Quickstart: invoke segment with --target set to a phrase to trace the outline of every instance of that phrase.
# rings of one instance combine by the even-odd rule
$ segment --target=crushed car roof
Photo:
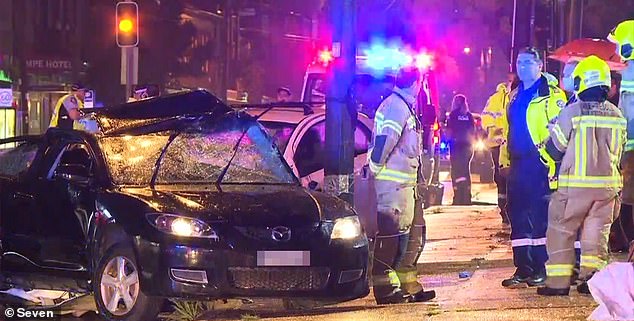
[[[123,133],[141,127],[149,126],[163,121],[172,119],[176,120],[186,116],[224,114],[233,110],[212,94],[204,90],[198,90],[194,91],[179,93],[142,100],[111,107],[87,109],[82,111],[98,123],[99,133],[106,135]]]

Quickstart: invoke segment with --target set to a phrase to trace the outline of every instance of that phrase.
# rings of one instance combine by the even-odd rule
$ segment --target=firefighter
[[[550,139],[546,143],[546,151],[556,161],[561,162],[558,183],[558,190],[553,194],[549,209],[549,223],[547,235],[547,247],[549,259],[546,265],[547,277],[546,286],[538,288],[537,293],[541,295],[568,295],[575,261],[574,243],[577,236],[577,232],[581,227],[581,247],[580,278],[582,282],[576,289],[581,293],[590,294],[587,281],[593,274],[607,264],[608,256],[607,240],[615,209],[619,208],[618,194],[622,186],[619,164],[623,146],[625,142],[627,122],[618,108],[606,100],[611,84],[610,69],[606,62],[595,56],[591,56],[581,60],[572,73],[577,101],[562,110],[555,124],[551,129]]]
[[[506,178],[500,174],[500,149],[502,145],[506,145],[506,140],[508,127],[503,125],[507,122],[507,116],[506,109],[509,99],[510,91],[519,85],[515,74],[510,73],[507,82],[498,84],[496,91],[488,100],[482,113],[482,125],[487,133],[487,137],[486,141],[487,147],[491,152],[495,168],[494,171],[494,178],[498,192],[498,205],[503,224],[511,224],[508,217],[506,205],[507,201],[507,185]]]
[[[427,301],[435,297],[435,291],[424,291],[416,279],[415,262],[422,248],[423,220],[416,229],[412,226],[415,219],[415,213],[423,213],[415,210],[415,199],[421,160],[422,127],[417,118],[414,109],[416,98],[421,88],[421,74],[417,68],[403,68],[397,73],[395,90],[380,104],[375,116],[375,122],[369,154],[369,167],[374,179],[377,199],[377,216],[378,233],[375,239],[374,250],[374,259],[372,270],[374,293],[377,304],[383,304]]]
[[[470,112],[465,95],[457,95],[453,97],[452,106],[452,111],[447,120],[447,128],[449,137],[450,153],[450,163],[452,183],[454,194],[453,205],[471,205],[471,183],[470,162],[473,156],[473,144],[475,140],[475,120]]]
[[[508,203],[507,208],[511,224],[511,235],[514,263],[517,269],[512,276],[501,283],[503,287],[513,288],[542,285],[545,279],[545,264],[547,257],[545,245],[548,219],[548,198],[557,185],[555,163],[546,152],[543,142],[549,137],[548,123],[558,115],[560,110],[565,104],[565,95],[559,88],[550,84],[541,71],[543,63],[538,52],[530,47],[520,51],[516,62],[517,72],[520,82],[519,86],[511,93],[507,113],[508,130],[507,145],[502,145],[500,153],[500,165],[505,174],[508,173]]]
[[[53,111],[49,127],[56,127],[66,129],[84,129],[84,126],[81,122],[82,115],[81,110],[83,107],[83,102],[87,88],[80,83],[76,83],[71,86],[71,92],[61,97],[57,102]]]

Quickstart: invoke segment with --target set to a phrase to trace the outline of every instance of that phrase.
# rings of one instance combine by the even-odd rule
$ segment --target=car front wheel
[[[139,270],[137,266],[134,254],[131,248],[126,246],[118,245],[105,252],[107,253],[101,259],[93,276],[94,292],[95,300],[100,314],[107,320],[145,321],[150,320],[154,320],[160,311],[161,300],[144,295],[141,289],[139,277]]]

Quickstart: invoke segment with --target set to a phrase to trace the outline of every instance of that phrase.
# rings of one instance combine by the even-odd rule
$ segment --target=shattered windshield
[[[156,179],[156,184],[212,184],[216,182],[220,174],[233,155],[235,146],[244,130],[246,133],[238,147],[236,155],[222,180],[222,184],[243,183],[280,184],[294,184],[296,180],[274,145],[261,127],[254,121],[247,122],[235,119],[208,127],[203,125],[193,130],[181,131],[168,146],[161,161]],[[114,182],[121,185],[146,185],[150,183],[156,164],[171,135],[178,132],[174,130],[135,136],[102,137],[100,142]]]

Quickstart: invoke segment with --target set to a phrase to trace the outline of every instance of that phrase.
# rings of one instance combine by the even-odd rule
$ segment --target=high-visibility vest
[[[76,101],[78,109],[83,108],[83,102],[75,97],[71,94],[66,94],[60,98],[57,102],[52,115],[49,127],[56,127],[64,129],[73,129],[80,130],[85,128],[80,122],[72,120],[64,106],[64,102],[68,99],[74,98]]]

